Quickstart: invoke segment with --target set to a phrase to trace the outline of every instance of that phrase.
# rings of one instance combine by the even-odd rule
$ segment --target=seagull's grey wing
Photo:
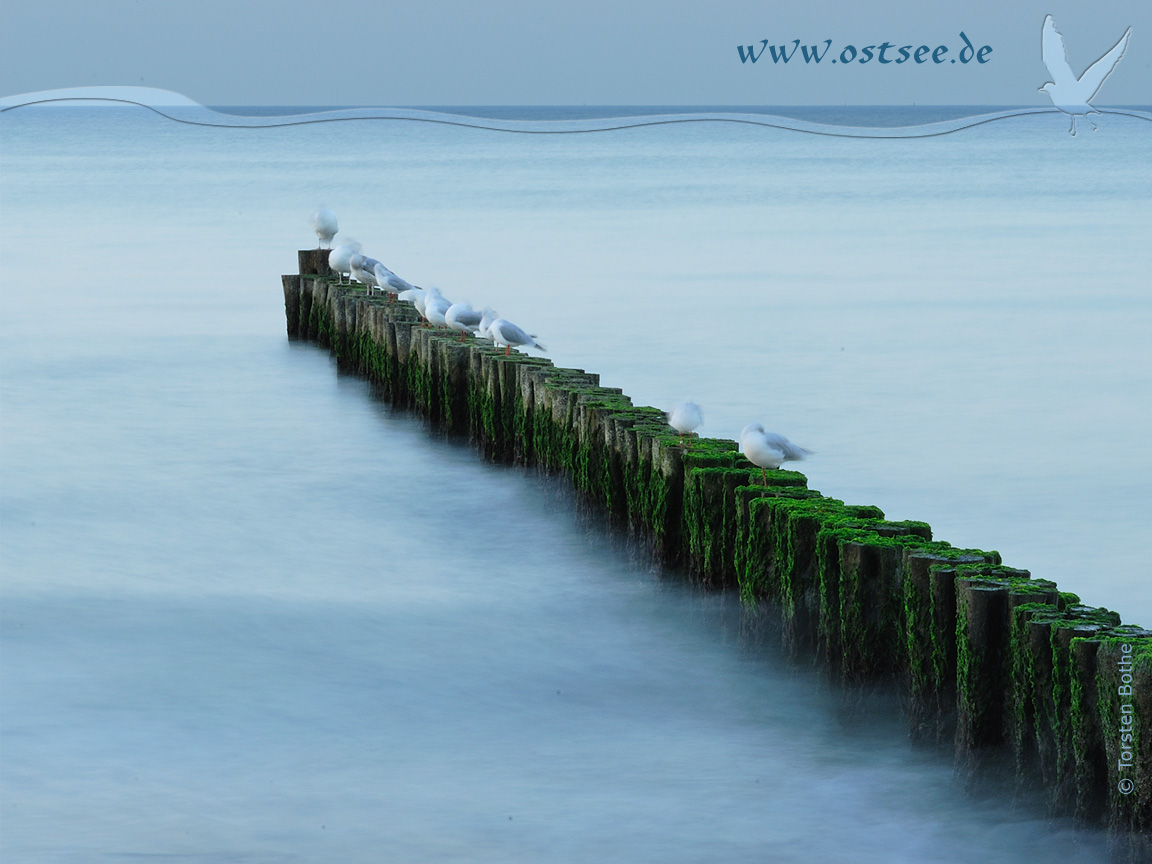
[[[1104,81],[1111,73],[1126,51],[1131,31],[1130,27],[1112,49],[1090,66],[1079,79],[1080,84],[1086,90],[1090,89],[1091,93],[1086,97],[1085,102],[1090,101],[1098,91]]]
[[[519,345],[530,344],[534,344],[533,338],[518,326],[511,322],[504,320],[501,326],[501,332],[506,341]]]
[[[1043,61],[1053,78],[1053,83],[1058,87],[1072,86],[1076,84],[1077,79],[1068,62],[1065,44],[1062,36],[1056,29],[1052,15],[1047,15],[1043,23],[1042,36],[1042,55]]]
[[[783,453],[787,461],[793,461],[800,460],[811,454],[812,451],[794,444],[790,440],[783,436],[775,433],[765,433],[764,439],[774,448]]]
[[[402,278],[398,276],[387,268],[381,265],[385,283],[398,292],[410,290],[415,287]],[[378,274],[378,279],[380,278],[380,274]]]
[[[453,317],[458,323],[467,327],[477,327],[482,319],[482,314],[473,310],[458,313]]]

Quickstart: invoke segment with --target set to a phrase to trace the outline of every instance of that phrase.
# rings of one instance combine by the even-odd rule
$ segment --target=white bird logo
[[[1075,136],[1077,116],[1083,116],[1092,126],[1094,132],[1098,128],[1088,115],[1101,113],[1089,104],[1126,51],[1131,31],[1131,26],[1109,51],[1090,66],[1077,78],[1070,67],[1063,37],[1056,29],[1052,15],[1046,15],[1042,30],[1042,59],[1053,79],[1038,89],[1048,94],[1056,108],[1072,117],[1070,132]]]

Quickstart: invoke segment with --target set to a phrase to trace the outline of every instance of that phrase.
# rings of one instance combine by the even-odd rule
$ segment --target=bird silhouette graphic
[[[1077,135],[1077,118],[1083,116],[1096,132],[1097,126],[1088,115],[1101,113],[1089,104],[1125,53],[1131,32],[1130,26],[1117,43],[1078,77],[1074,74],[1069,64],[1063,36],[1056,28],[1052,15],[1046,15],[1042,30],[1042,59],[1054,81],[1044,84],[1039,90],[1048,94],[1056,108],[1071,116],[1070,134]]]

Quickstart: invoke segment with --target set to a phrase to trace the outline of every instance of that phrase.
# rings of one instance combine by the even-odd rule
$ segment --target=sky
[[[1048,105],[1047,96],[1036,89],[1050,78],[1040,58],[1040,33],[1045,14],[1053,14],[1077,74],[1112,47],[1130,25],[1133,29],[1129,50],[1094,102],[1099,105],[1152,103],[1152,4],[1144,0],[1028,0],[943,3],[938,0],[839,0],[804,4],[738,0],[707,4],[686,0],[587,0],[553,5],[515,0],[468,4],[453,0],[322,0],[201,0],[196,4],[128,0],[44,0],[38,4],[11,2],[0,5],[0,96],[76,86],[133,85],[175,90],[205,105],[410,106],[525,105],[831,105],[871,104]],[[890,63],[830,62],[850,45],[858,50],[887,41],[894,46],[948,46],[941,63]],[[768,54],[741,64],[738,45],[760,49],[765,38],[772,45],[832,46],[820,63],[771,63]],[[987,44],[986,62],[951,62],[963,46],[962,31],[977,51]]]

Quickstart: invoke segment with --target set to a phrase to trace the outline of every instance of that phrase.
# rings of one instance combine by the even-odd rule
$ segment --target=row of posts
[[[934,538],[926,522],[888,521],[877,507],[850,505],[808,489],[804,475],[788,470],[762,472],[742,458],[734,441],[676,435],[658,408],[634,405],[620,389],[601,386],[597,375],[517,352],[507,355],[487,340],[424,326],[414,307],[339,281],[328,269],[326,250],[300,251],[298,274],[283,277],[288,336],[330,347],[342,370],[366,376],[386,400],[419,413],[444,433],[470,437],[488,458],[564,473],[585,498],[632,526],[665,565],[683,566],[693,578],[710,587],[737,590],[748,607],[779,609],[785,647],[795,658],[810,658],[848,690],[894,681],[906,691],[910,733],[916,741],[953,750],[957,768],[969,783],[1005,776],[1021,791],[1045,789],[1050,813],[1108,825],[1120,860],[1152,860],[1152,634],[1021,569],[1006,567],[997,552],[957,548]]]

